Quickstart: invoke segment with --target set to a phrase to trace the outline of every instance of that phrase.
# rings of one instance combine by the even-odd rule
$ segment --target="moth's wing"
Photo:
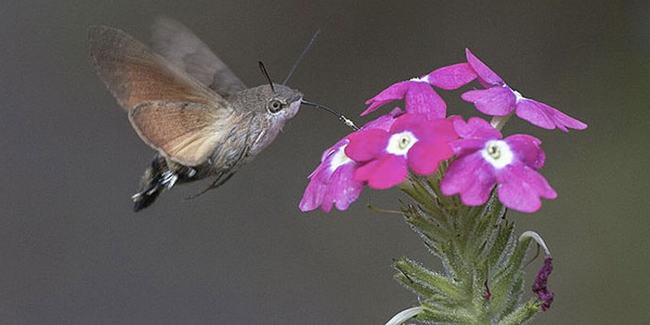
[[[228,121],[232,116],[232,110],[224,109],[215,109],[204,104],[196,103],[157,101],[143,103],[134,108],[129,114],[129,119],[140,137],[149,145],[165,156],[183,165],[190,166],[196,166],[206,162],[217,145],[225,141],[230,130]]]
[[[152,39],[154,50],[177,67],[191,75],[205,85],[214,90],[222,96],[227,97],[246,88],[243,82],[229,69],[227,65],[214,54],[206,44],[205,44],[185,26],[179,22],[169,18],[163,17],[159,17],[154,23],[152,27],[153,34]]]
[[[120,30],[104,26],[91,27],[89,33],[90,51],[99,75],[106,84],[123,108],[129,111],[129,118],[134,128],[143,141],[170,159],[187,166],[197,166],[206,161],[216,146],[224,137],[223,130],[233,112],[231,105],[219,95],[177,68],[139,42]]]
[[[89,29],[89,36],[90,54],[99,75],[122,107],[128,111],[146,101],[165,101],[197,103],[215,107],[227,107],[227,103],[223,98],[185,73],[179,70],[160,56],[154,53],[142,43],[136,40],[121,30],[105,26],[94,26]]]

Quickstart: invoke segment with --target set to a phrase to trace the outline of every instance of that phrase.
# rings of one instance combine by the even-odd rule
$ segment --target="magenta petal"
[[[447,90],[457,89],[469,83],[478,77],[477,75],[468,63],[459,63],[437,69],[427,75],[427,80],[432,85]]]
[[[420,128],[428,121],[422,118],[422,116],[414,113],[408,112],[398,117],[392,125],[389,133],[397,133],[401,132],[405,130],[411,130],[415,128]]]
[[[428,122],[430,126],[429,128],[431,132],[430,133],[434,136],[436,140],[440,140],[442,141],[449,142],[458,138],[458,134],[455,130],[452,119],[439,119]]]
[[[330,183],[323,199],[325,203],[330,203],[329,209],[333,202],[338,210],[345,210],[349,207],[351,203],[357,200],[362,190],[363,184],[364,183],[354,180],[354,172],[357,164],[351,163],[339,167],[331,176]]]
[[[404,181],[408,174],[408,170],[406,160],[404,157],[388,154],[378,159],[370,162],[357,169],[355,173],[355,180],[368,182],[368,186],[374,189],[387,189],[399,184]]]
[[[358,181],[354,180],[353,176],[356,168],[356,163],[348,163],[338,167],[333,173],[329,169],[329,161],[320,165],[312,175],[299,205],[300,210],[304,212],[310,211],[319,208],[326,212],[330,212],[334,205],[340,210],[344,210],[348,208],[351,203],[357,199],[363,187],[363,183]]]
[[[357,183],[352,177],[352,170],[356,167],[356,163],[350,161],[338,167],[336,170],[332,171],[332,159],[335,154],[342,149],[341,147],[347,144],[348,140],[344,138],[329,149],[324,152],[321,163],[312,173],[309,177],[310,181],[303,195],[299,207],[304,212],[313,210],[319,207],[326,212],[330,211],[335,200],[341,199],[337,197],[332,198],[333,185],[336,187],[347,186],[356,186],[361,187],[361,184],[341,185],[343,181],[341,177],[335,175],[340,175],[341,171],[347,171],[347,181]],[[333,183],[334,177],[338,177],[337,184]],[[336,188],[334,190],[339,191]]]
[[[472,206],[476,206],[484,204],[488,199],[491,191],[496,182],[494,174],[492,169],[483,159],[479,151],[462,157],[452,162],[441,183],[441,189],[444,195],[452,195],[460,193],[461,200],[465,205]]]
[[[587,124],[568,115],[548,105],[540,103],[547,108],[547,109],[552,115],[557,127],[562,129],[567,132],[566,128],[569,128],[578,130],[582,130],[588,128]],[[567,127],[563,129],[562,126]]]
[[[370,105],[365,111],[361,113],[361,116],[364,116],[372,112],[381,106],[391,101],[403,99],[406,93],[410,86],[414,82],[410,81],[403,81],[394,84],[385,89],[378,94],[374,97],[366,101],[366,104]]]
[[[516,115],[532,124],[542,128],[549,129],[559,128],[561,131],[567,132],[569,128],[580,130],[584,129],[588,126],[580,121],[567,115],[556,109],[546,104],[530,99],[521,99],[516,106]]]
[[[423,175],[431,175],[438,167],[440,161],[445,160],[451,157],[453,153],[446,141],[427,142],[419,141],[408,151],[408,165],[416,174]]]
[[[405,96],[405,108],[407,112],[426,115],[430,119],[434,119],[445,118],[446,114],[446,104],[443,100],[428,83],[422,82],[411,82]]]
[[[350,139],[344,138],[340,140],[336,143],[336,144],[324,151],[321,158],[321,162],[323,162],[337,151],[343,146],[348,144]],[[318,169],[316,169],[310,176],[310,177],[318,171]]]
[[[389,137],[389,133],[382,129],[372,128],[374,129],[366,129],[355,132],[348,136],[350,142],[345,149],[345,154],[352,159],[359,162],[364,162],[379,156],[386,146]]]
[[[487,85],[492,86],[501,86],[505,84],[502,78],[499,76],[485,64],[468,49],[466,49],[466,59],[469,64],[477,74],[482,84],[487,87]]]
[[[358,168],[356,170],[354,174],[354,180],[361,182],[367,182],[370,178],[375,172],[379,164],[379,160],[372,160],[362,165]]]
[[[389,115],[393,117],[394,118],[396,118],[404,114],[405,112],[399,107],[395,107],[390,113],[389,111]]]
[[[522,119],[527,121],[536,126],[546,129],[555,129],[556,125],[551,116],[541,107],[534,102],[529,100],[524,99],[517,103],[516,108],[516,115]]]
[[[531,168],[523,164],[520,163],[516,164],[512,164],[499,171],[497,177],[499,184],[497,192],[499,200],[507,207],[519,211],[529,213],[537,211],[541,206],[541,197],[548,199],[553,199],[557,197],[556,193],[553,189],[543,177],[543,176]]]
[[[347,209],[351,202],[355,201],[358,197],[364,184],[353,179],[354,171],[358,165],[352,161],[335,161],[336,165],[332,165],[335,155],[340,154],[343,149],[342,147],[348,143],[348,139],[344,138],[325,152],[321,163],[310,176],[310,181],[302,197],[299,207],[304,212],[313,210],[319,207],[326,212],[329,212],[334,205],[340,210]]]
[[[483,139],[463,139],[459,140],[456,140],[449,143],[450,147],[455,154],[459,156],[467,154],[484,148],[486,141]]]
[[[461,95],[462,99],[466,101],[471,102],[475,105],[477,109],[483,113],[494,116],[504,116],[509,114],[515,109],[516,98],[510,89],[506,87],[498,86],[482,90],[473,90],[466,92]]]
[[[402,115],[404,112],[400,108],[396,107],[395,109],[388,114],[383,115],[374,120],[367,123],[361,129],[366,129],[375,128],[382,129],[388,131],[398,116]]]
[[[458,118],[453,120],[453,125],[455,130],[460,137],[466,139],[500,139],[503,135],[488,122],[480,118],[476,117],[472,117],[466,122]]]
[[[516,156],[518,160],[523,162],[527,165],[536,169],[542,168],[545,162],[545,154],[540,146],[542,141],[530,135],[520,134],[515,134],[504,139],[512,151]]]
[[[407,113],[399,117],[392,126],[390,132],[393,134],[405,131],[413,132],[419,140],[432,141],[446,141],[448,142],[459,138],[453,126],[452,119],[423,119],[420,114]]]
[[[327,188],[327,184],[320,182],[317,178],[312,178],[309,183],[299,204],[299,209],[304,212],[311,211],[318,208],[323,203],[323,199],[325,195]],[[329,210],[325,205],[322,209],[328,213],[331,208],[331,204]]]

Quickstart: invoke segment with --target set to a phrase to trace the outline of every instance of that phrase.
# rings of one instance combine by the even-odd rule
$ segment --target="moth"
[[[153,27],[153,50],[121,30],[105,26],[94,26],[89,29],[90,56],[99,76],[120,105],[128,114],[129,121],[139,137],[157,152],[142,178],[138,192],[132,196],[135,212],[151,205],[161,193],[180,183],[187,183],[207,178],[213,178],[211,185],[200,194],[220,186],[231,178],[233,174],[271,144],[287,121],[296,115],[302,103],[319,106],[304,100],[301,91],[272,82],[261,61],[260,65],[269,83],[249,89],[203,42],[181,23],[167,18],[158,18]]]

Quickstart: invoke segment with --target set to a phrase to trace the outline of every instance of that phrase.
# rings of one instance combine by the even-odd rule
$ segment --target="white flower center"
[[[345,149],[347,145],[348,144],[345,144],[340,147],[332,156],[330,163],[329,169],[332,173],[333,172],[340,167],[351,162],[353,162],[345,153]]]
[[[420,82],[429,83],[429,76],[427,75],[423,75],[425,76],[412,78],[408,81]]]
[[[401,156],[405,156],[413,145],[418,141],[414,134],[409,131],[404,131],[399,133],[394,134],[390,137],[386,151],[391,154]]]
[[[520,100],[525,99],[521,93],[513,89],[511,89],[511,90],[515,97],[516,101],[517,104],[518,102],[519,104]]]
[[[499,140],[489,140],[486,144],[482,152],[482,157],[488,162],[496,169],[500,169],[508,165],[512,162],[514,157],[512,152],[508,145],[505,141]]]

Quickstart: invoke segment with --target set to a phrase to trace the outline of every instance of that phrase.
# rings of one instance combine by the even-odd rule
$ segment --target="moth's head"
[[[267,78],[268,84],[259,86],[253,89],[257,94],[258,99],[262,102],[263,106],[258,108],[264,110],[271,120],[282,123],[296,115],[301,104],[303,96],[300,91],[290,88],[282,84],[273,83],[263,63],[260,60],[259,67],[263,75]]]
[[[261,97],[265,99],[265,104],[263,108],[268,115],[274,119],[285,120],[285,121],[294,117],[297,113],[301,104],[303,94],[299,91],[286,86],[274,83],[272,88],[270,85],[263,85],[259,87],[262,94]]]

